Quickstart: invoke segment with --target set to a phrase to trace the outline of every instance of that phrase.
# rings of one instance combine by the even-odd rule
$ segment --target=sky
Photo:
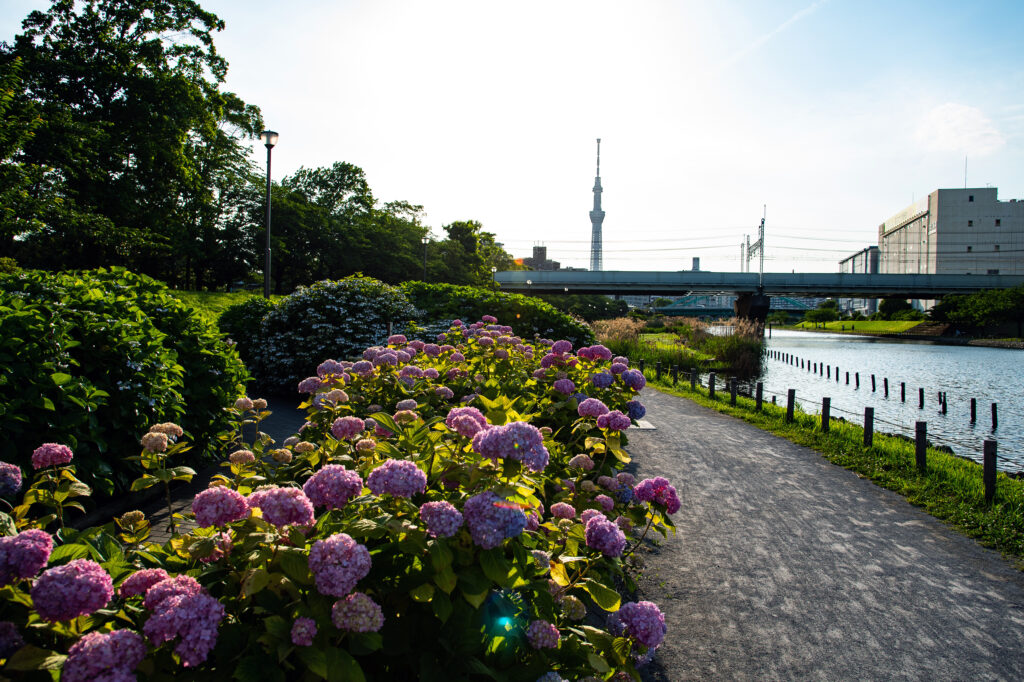
[[[973,187],[998,186],[1000,200],[1024,197],[1024,4],[1018,1],[784,0],[547,0],[510,3],[450,0],[199,0],[227,24],[214,43],[230,65],[225,88],[262,109],[266,125],[281,135],[272,157],[275,180],[298,169],[347,161],[362,168],[378,201],[406,200],[424,207],[426,225],[443,238],[442,226],[456,220],[478,220],[517,258],[539,245],[564,266],[589,266],[596,138],[601,137],[605,270],[688,270],[697,256],[702,270],[740,271],[740,245],[765,216],[765,272],[835,272],[841,258],[876,242],[879,224],[934,189],[965,186]],[[0,39],[9,41],[30,9],[49,7],[47,0],[3,0]],[[263,164],[262,146],[253,155]]]

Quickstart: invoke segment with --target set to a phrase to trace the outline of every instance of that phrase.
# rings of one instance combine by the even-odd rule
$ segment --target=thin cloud
[[[727,69],[762,47],[776,36],[785,31],[793,25],[816,11],[820,7],[826,4],[831,0],[817,0],[810,5],[798,11],[788,19],[771,31],[759,37],[719,65],[714,71],[716,75]]]
[[[949,102],[938,106],[929,111],[920,122],[915,134],[916,141],[926,150],[941,152],[955,152],[982,155],[993,153],[1005,145],[1006,139],[997,127],[980,109],[962,104]]]

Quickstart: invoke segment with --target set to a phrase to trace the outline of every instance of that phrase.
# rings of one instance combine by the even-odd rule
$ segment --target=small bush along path
[[[650,548],[640,583],[640,598],[659,602],[671,633],[643,675],[648,680],[817,678],[824,679],[1024,679],[1024,576],[995,551],[986,549],[892,493],[822,458],[818,453],[681,398],[647,389],[640,396],[656,429],[631,432],[630,450],[640,477],[665,476],[676,482],[683,506],[676,518],[677,534]]]

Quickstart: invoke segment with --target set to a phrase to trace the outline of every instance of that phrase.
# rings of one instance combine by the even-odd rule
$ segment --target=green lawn
[[[805,322],[785,327],[785,329],[800,330],[814,330],[844,333],[898,333],[910,330],[921,323],[920,321],[896,321],[874,320],[862,320],[856,321],[844,320],[817,324]]]
[[[172,295],[195,309],[206,318],[215,323],[222,312],[232,305],[243,302],[249,298],[263,295],[255,291],[221,292],[191,291],[171,290]],[[272,300],[279,300],[281,296],[271,296]]]

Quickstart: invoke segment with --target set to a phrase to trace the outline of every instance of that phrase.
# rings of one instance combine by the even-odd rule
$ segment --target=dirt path
[[[908,504],[904,499],[832,464],[813,451],[682,399],[647,389],[642,397],[655,430],[630,432],[630,448],[640,477],[664,475],[677,487],[684,506],[675,518],[679,532],[646,555],[647,567],[641,579],[641,598],[657,601],[667,616],[669,635],[644,677],[650,680],[725,679],[849,679],[1024,680],[1024,575],[1002,558]]]

